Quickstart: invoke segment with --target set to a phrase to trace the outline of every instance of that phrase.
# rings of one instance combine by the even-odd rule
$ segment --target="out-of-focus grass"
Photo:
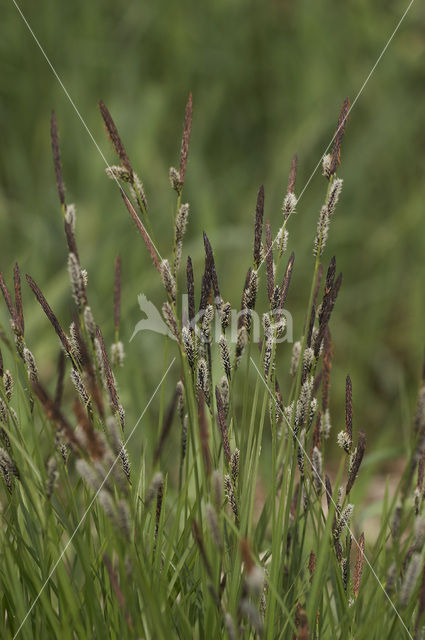
[[[199,272],[202,256],[201,230],[207,228],[215,249],[225,299],[238,302],[245,272],[246,244],[251,242],[256,188],[265,182],[267,216],[278,229],[281,203],[292,153],[299,152],[298,193],[308,179],[331,137],[342,98],[356,95],[407,4],[350,0],[336,5],[331,0],[199,2],[60,2],[45,0],[37,5],[21,0],[22,9],[108,159],[114,161],[96,106],[101,97],[113,113],[133,163],[144,180],[160,249],[170,243],[173,195],[168,186],[168,166],[177,162],[181,124],[188,91],[193,91],[195,113],[185,196],[191,204],[187,247]],[[412,9],[354,109],[346,132],[340,176],[346,180],[341,205],[332,225],[327,255],[335,254],[345,278],[333,321],[335,348],[334,397],[342,398],[345,372],[351,372],[357,420],[368,430],[398,428],[404,400],[415,392],[424,341],[424,147],[424,8],[417,2]],[[90,295],[99,323],[112,322],[113,259],[119,251],[123,257],[123,339],[128,340],[139,317],[137,293],[160,300],[147,255],[125,212],[115,186],[103,174],[103,162],[11,2],[3,5],[0,32],[0,128],[3,146],[0,161],[0,267],[10,279],[14,259],[39,282],[64,321],[69,321],[63,231],[54,182],[49,143],[49,111],[54,106],[59,123],[68,201],[77,203],[79,251],[90,278]],[[297,263],[288,306],[295,316],[295,333],[300,335],[312,260],[311,239],[322,197],[322,183],[317,175],[306,191],[289,228]],[[157,356],[161,338],[141,335],[128,347],[127,382],[124,393],[143,402],[143,377],[159,376],[163,358]],[[36,355],[54,358],[50,328],[28,292],[24,300]],[[127,408],[137,415],[137,402]]]

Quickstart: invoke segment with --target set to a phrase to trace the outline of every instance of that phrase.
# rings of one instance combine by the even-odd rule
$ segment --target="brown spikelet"
[[[114,319],[115,331],[117,335],[119,331],[120,317],[121,288],[121,257],[122,256],[118,255],[115,262],[115,267],[114,290]]]
[[[198,391],[198,416],[199,432],[201,449],[206,475],[209,476],[212,468],[212,463],[209,445],[209,435],[204,403],[205,403],[204,395],[202,391]]]
[[[313,383],[312,392],[312,397],[314,397],[316,396],[321,384],[322,378],[322,371],[318,371],[320,372],[315,376]]]
[[[362,533],[358,539],[358,548],[356,561],[354,570],[353,581],[353,587],[354,597],[357,598],[359,593],[361,579],[362,575],[364,559],[364,554],[365,544],[364,533]]]
[[[331,293],[334,282],[336,270],[336,260],[334,255],[331,259],[327,272],[324,290],[322,305],[322,311],[319,316],[319,322],[321,322],[321,318],[323,314],[323,310],[326,308],[328,299]]]
[[[121,139],[118,133],[117,129],[108,109],[104,104],[102,100],[99,101],[99,106],[106,130],[113,145],[116,153],[120,159],[122,164],[127,169],[132,179],[133,171],[128,157]]]
[[[309,572],[310,576],[310,583],[311,583],[313,579],[316,566],[316,556],[315,554],[312,550],[310,553],[308,567]]]
[[[349,473],[346,489],[346,495],[348,495],[352,488],[354,484],[356,478],[364,455],[366,444],[366,437],[364,432],[360,431],[356,448]]]
[[[60,350],[58,360],[58,364],[57,368],[58,372],[56,388],[55,395],[55,404],[59,409],[61,404],[63,394],[64,382],[66,363],[65,355],[63,351],[64,350]]]
[[[328,475],[326,473],[325,478],[326,496],[328,509],[329,511],[332,501],[332,489],[331,482]]]
[[[265,231],[266,241],[265,248],[266,252],[265,259],[266,263],[267,279],[267,287],[268,297],[271,304],[273,300],[274,288],[274,277],[273,262],[272,239],[270,221],[266,221]]]
[[[144,241],[149,253],[156,268],[161,275],[161,269],[160,262],[158,258],[157,252],[150,237],[138,215],[130,201],[124,191],[120,187],[120,192],[125,204],[127,209]]]
[[[58,132],[56,119],[54,111],[52,109],[51,118],[51,125],[50,129],[51,137],[51,143],[53,156],[53,160],[56,178],[58,193],[60,202],[63,208],[65,207],[65,190],[63,180],[61,163]]]
[[[331,167],[330,165],[329,176],[333,175],[336,171],[340,162],[341,145],[347,121],[350,109],[350,102],[348,97],[346,97],[343,103],[339,117],[338,122],[337,128],[335,134],[332,152],[331,157],[332,155]]]
[[[255,566],[255,565],[250,548],[249,541],[245,538],[241,540],[240,545],[242,559],[244,563],[246,573],[249,574],[251,573]]]
[[[227,462],[229,465],[231,461],[231,452],[228,435],[228,431],[226,421],[226,415],[221,394],[219,389],[216,385],[215,389],[217,410],[218,416],[218,424],[221,436],[223,447],[224,454]]]
[[[264,212],[264,187],[265,186],[261,185],[258,192],[257,197],[255,220],[254,235],[254,249],[253,253],[254,263],[255,268],[259,268],[258,267],[261,261],[261,243],[263,222]]]
[[[187,266],[186,270],[187,278],[188,309],[189,318],[190,326],[192,330],[194,329],[195,309],[194,279],[193,269],[192,262],[190,256],[188,256],[187,261]]]
[[[101,349],[104,369],[105,373],[106,382],[109,393],[112,406],[115,412],[119,412],[119,404],[117,392],[113,375],[109,359],[102,334],[100,328],[96,326],[96,337],[98,338]]]
[[[198,524],[196,520],[193,520],[192,527],[192,531],[195,542],[197,545],[203,562],[206,570],[211,580],[213,576],[211,566],[207,556],[205,548],[201,531]]]
[[[24,335],[24,321],[22,300],[21,289],[21,285],[20,270],[18,264],[19,263],[15,263],[14,270],[14,278],[15,300],[15,306],[21,335]]]
[[[107,570],[109,577],[110,582],[114,592],[117,599],[118,604],[124,615],[126,620],[127,625],[132,633],[133,631],[133,626],[131,616],[127,609],[126,604],[125,598],[120,588],[118,578],[114,570],[111,562],[105,552],[103,555],[103,560]]]
[[[187,161],[189,146],[192,124],[192,116],[193,112],[192,101],[192,94],[190,93],[186,106],[185,110],[185,114],[184,127],[181,145],[180,163],[179,170],[180,179],[181,187],[183,187],[185,176]]]
[[[20,325],[18,316],[12,300],[12,298],[6,284],[5,283],[4,278],[2,273],[0,273],[0,287],[2,291],[3,295],[16,331],[19,332],[20,330]]]
[[[3,378],[4,372],[3,356],[2,355],[1,348],[0,351],[0,378]]]
[[[155,541],[158,536],[160,520],[163,502],[163,495],[164,485],[162,482],[158,487],[156,499],[155,522],[155,528],[154,535]]]
[[[349,375],[347,375],[346,380],[345,408],[345,422],[347,434],[348,434],[351,442],[352,439],[352,427],[353,419],[352,396],[352,386],[351,379]]]
[[[280,309],[283,309],[285,304],[290,284],[292,275],[295,257],[294,253],[293,251],[288,261],[283,281],[281,290],[280,301]]]
[[[342,274],[341,272],[333,284],[327,296],[325,293],[319,318],[319,330],[316,337],[314,345],[314,354],[316,358],[319,356],[320,350],[324,337],[337,297],[342,281]]]
[[[55,423],[58,430],[62,432],[65,437],[71,445],[78,448],[79,444],[72,428],[55,403],[49,396],[42,385],[38,381],[32,380],[31,382],[33,391],[39,400],[45,412],[48,419]]]
[[[154,453],[154,464],[156,464],[160,457],[166,440],[171,428],[177,404],[178,398],[178,390],[176,389],[173,396],[167,411],[163,424],[158,443]]]
[[[297,640],[309,640],[310,637],[307,614],[306,611],[302,607],[298,602],[295,617],[295,623],[298,630],[297,636]]]
[[[209,273],[206,264],[205,268],[204,273],[202,277],[201,284],[201,290],[200,303],[199,310],[200,314],[205,310],[209,302],[211,289],[211,282],[210,273]]]
[[[295,153],[292,159],[290,171],[288,180],[287,193],[287,194],[296,192],[295,191],[295,186],[297,170],[298,162],[298,158],[296,154]]]
[[[323,374],[322,381],[322,409],[323,413],[327,410],[328,406],[330,385],[330,377],[332,366],[333,348],[329,329],[327,327],[324,336],[323,364],[322,369]]]
[[[58,320],[35,281],[26,273],[26,278],[29,285],[40,305],[51,323],[63,346],[66,352],[72,357],[72,352],[70,344],[68,339],[65,333],[61,327]]]
[[[321,449],[322,439],[322,432],[321,427],[322,415],[320,410],[319,410],[316,417],[315,424],[313,431],[312,442],[312,446],[313,450],[316,446],[319,450]]]
[[[316,317],[316,311],[314,303],[311,309],[310,318],[307,334],[306,343],[306,347],[311,347],[312,334],[313,332],[314,324]]]
[[[216,304],[219,308],[221,305],[221,299],[217,275],[213,253],[211,245],[209,240],[205,232],[203,234],[205,253],[206,254],[205,267],[206,272],[208,272],[210,281],[212,286]]]

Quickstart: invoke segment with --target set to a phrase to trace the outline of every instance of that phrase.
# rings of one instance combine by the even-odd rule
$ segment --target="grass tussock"
[[[290,251],[289,226],[297,207],[296,186],[297,156],[292,160],[278,228],[265,218],[265,187],[259,187],[255,211],[252,256],[247,255],[248,269],[239,304],[222,299],[220,283],[226,278],[217,265],[209,238],[204,232],[205,268],[201,277],[194,272],[190,255],[183,259],[184,239],[191,212],[183,197],[192,124],[192,96],[186,106],[179,165],[168,173],[176,198],[173,241],[166,258],[159,254],[144,188],[132,165],[112,117],[102,101],[99,106],[108,135],[121,164],[108,167],[107,174],[115,183],[165,289],[162,314],[175,350],[150,401],[159,403],[162,419],[156,442],[145,442],[141,458],[131,454],[131,440],[136,426],[127,424],[117,382],[120,367],[125,366],[125,347],[120,339],[121,257],[115,262],[112,344],[107,344],[90,305],[84,261],[76,246],[76,208],[66,200],[56,119],[52,113],[51,134],[54,166],[68,252],[68,267],[74,311],[68,330],[62,326],[34,278],[26,274],[26,281],[60,341],[56,389],[50,391],[43,380],[43,365],[35,360],[24,316],[19,265],[14,268],[14,296],[1,274],[0,285],[9,313],[13,340],[4,332],[0,335],[15,373],[4,367],[0,352],[1,488],[1,630],[4,638],[230,638],[421,638],[425,627],[425,520],[423,514],[425,447],[425,370],[405,468],[395,493],[384,495],[378,534],[369,540],[357,526],[367,505],[355,501],[356,486],[367,450],[366,433],[356,425],[351,377],[346,378],[345,425],[340,431],[333,425],[329,406],[333,351],[331,328],[342,280],[335,258],[324,260],[324,250],[343,186],[339,173],[342,141],[349,111],[349,99],[344,101],[330,153],[322,159],[326,192],[312,243],[314,263],[304,322],[292,346],[282,341],[289,331],[288,303],[296,257]],[[180,444],[169,467],[163,454],[172,432],[178,431]],[[174,377],[175,390],[167,405],[158,392],[165,378]],[[280,360],[292,348],[290,371],[286,372]]]

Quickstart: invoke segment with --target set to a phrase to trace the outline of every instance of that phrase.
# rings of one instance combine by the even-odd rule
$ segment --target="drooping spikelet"
[[[167,259],[163,259],[161,265],[161,275],[165,288],[173,303],[175,302],[176,296],[176,283],[174,277],[171,272],[169,263]]]
[[[178,329],[174,313],[170,303],[165,302],[162,307],[163,316],[170,330],[178,342],[180,342],[180,338]]]
[[[25,347],[23,352],[26,365],[27,366],[28,376],[31,381],[38,381],[38,369],[35,360],[34,356],[29,349]]]

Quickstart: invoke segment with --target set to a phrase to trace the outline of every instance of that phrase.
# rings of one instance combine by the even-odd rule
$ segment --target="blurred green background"
[[[265,185],[267,215],[276,231],[281,223],[280,210],[292,154],[299,153],[298,192],[303,187],[331,139],[343,97],[354,98],[407,6],[407,1],[349,0],[339,3],[328,0],[217,0],[213,3],[132,0],[128,2],[94,1],[21,0],[20,6],[109,162],[117,162],[107,139],[96,103],[102,97],[114,117],[133,163],[144,182],[160,253],[169,255],[174,195],[168,185],[168,167],[178,162],[184,108],[189,90],[194,94],[194,122],[184,198],[192,205],[184,255],[192,254],[199,284],[203,261],[201,231],[206,229],[214,246],[224,298],[239,303],[244,275],[250,262],[256,192],[260,183]],[[350,372],[353,381],[356,423],[372,437],[398,437],[413,408],[424,350],[425,160],[425,6],[416,1],[352,112],[343,145],[340,175],[346,180],[340,204],[333,221],[324,261],[335,255],[345,278],[331,325],[335,348],[332,390],[334,416],[343,419],[345,373]],[[114,184],[104,176],[104,163],[11,1],[3,0],[0,28],[0,120],[2,147],[0,162],[0,267],[10,284],[14,260],[35,278],[66,325],[71,317],[62,221],[56,193],[49,141],[50,110],[54,107],[59,124],[67,200],[77,204],[80,256],[89,273],[89,295],[97,320],[112,339],[113,262],[117,252],[123,256],[123,305],[122,336],[126,345],[127,365],[120,377],[123,401],[131,418],[138,416],[158,381],[164,360],[162,337],[140,334],[129,346],[128,341],[140,316],[136,295],[141,292],[159,304],[164,298],[143,245],[133,228]],[[295,337],[300,336],[313,263],[312,246],[318,213],[327,187],[318,171],[302,198],[290,227],[290,248],[296,252],[295,273],[287,305],[294,314]],[[50,326],[25,285],[24,297],[28,342],[41,364],[46,381],[53,375],[58,348]],[[281,356],[283,373],[289,365],[290,347]],[[8,321],[1,304],[2,325]]]

